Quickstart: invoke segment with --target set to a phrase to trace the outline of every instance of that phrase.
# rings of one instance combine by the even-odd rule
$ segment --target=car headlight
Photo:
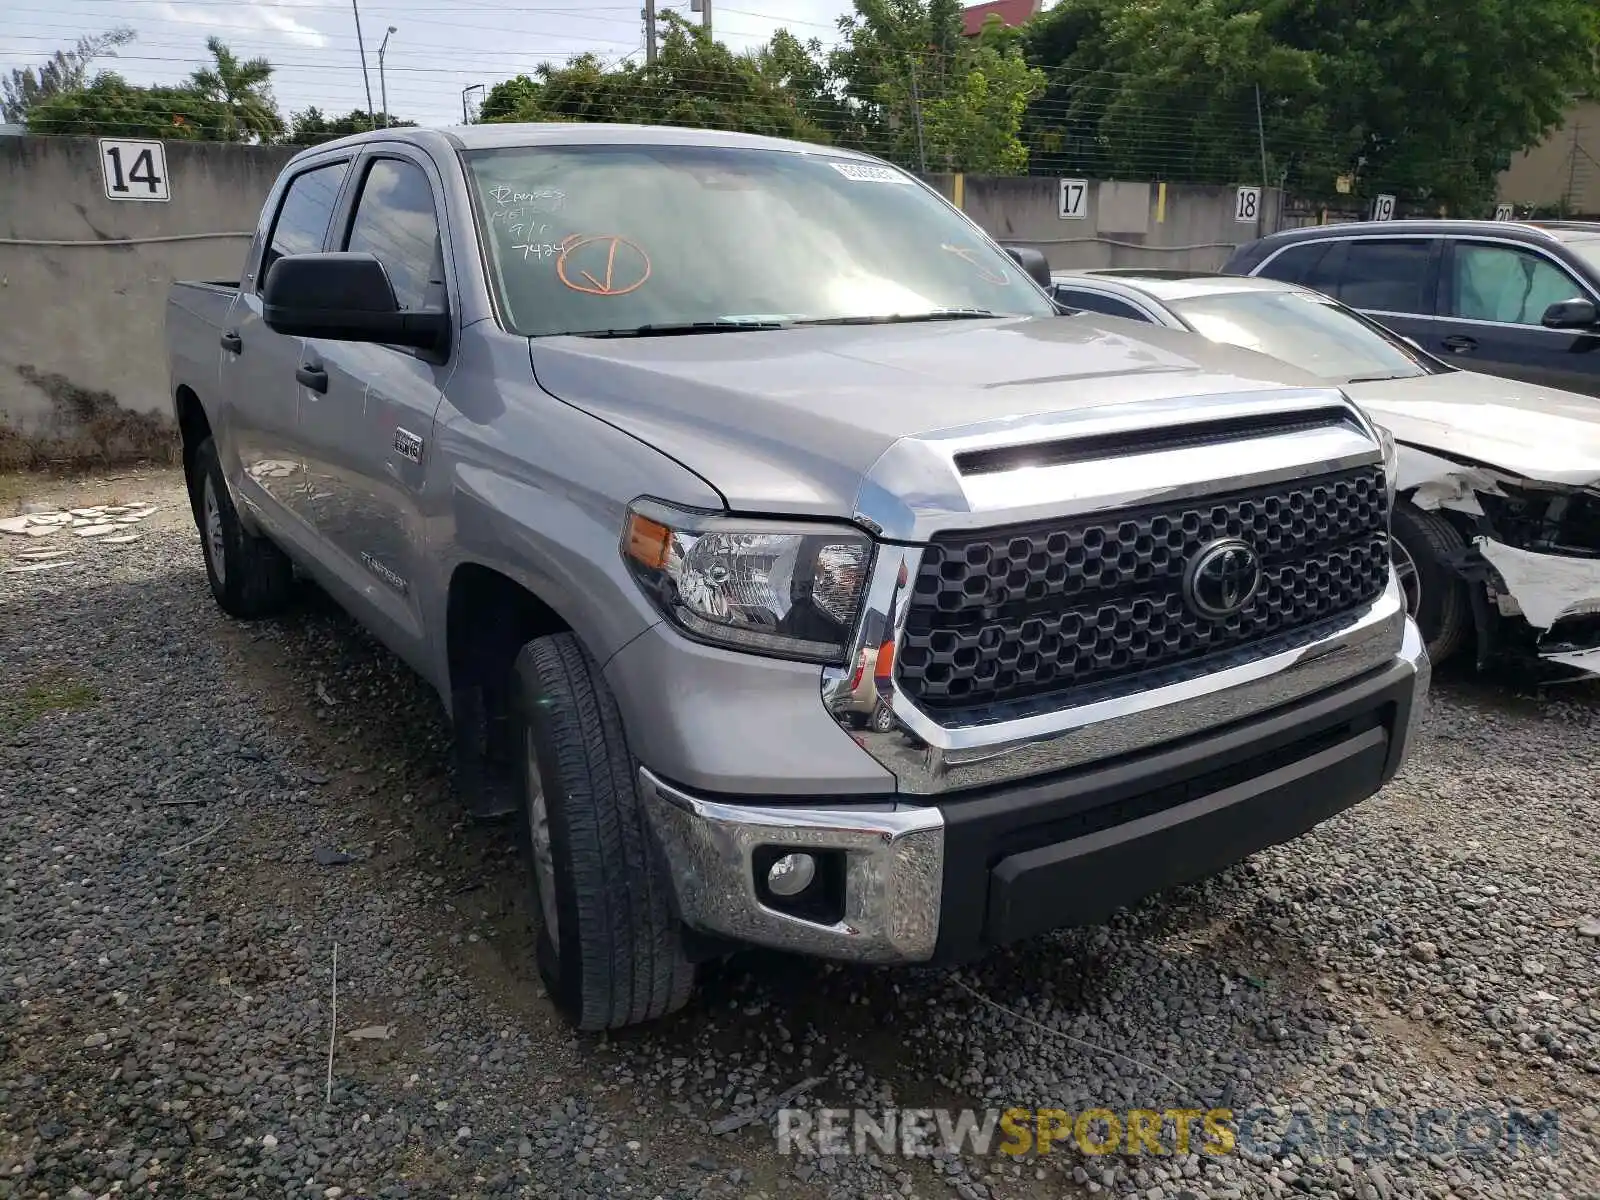
[[[1379,436],[1382,453],[1384,477],[1388,507],[1392,514],[1396,500],[1397,488],[1398,460],[1397,446],[1392,434],[1387,428],[1380,425],[1375,426]]]
[[[858,616],[872,560],[872,539],[853,528],[816,523],[738,518],[680,510],[657,502],[640,500],[630,507],[620,543],[624,560],[656,607],[690,638],[727,648],[828,664],[843,664]]]

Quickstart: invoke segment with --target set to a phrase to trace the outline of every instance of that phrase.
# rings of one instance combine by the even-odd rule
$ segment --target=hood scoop
[[[1341,427],[1360,433],[1361,429],[1350,410],[1338,405],[1287,412],[1255,414],[1195,421],[1177,425],[1100,434],[1026,444],[984,447],[957,452],[952,458],[957,471],[964,477],[997,474],[1032,468],[1051,467],[1203,446],[1249,439]]]

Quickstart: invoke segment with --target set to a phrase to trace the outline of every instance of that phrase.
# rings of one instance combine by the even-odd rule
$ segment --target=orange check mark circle
[[[629,239],[614,235],[573,235],[564,242],[556,263],[558,278],[567,288],[581,293],[600,296],[621,296],[636,290],[651,276],[650,258],[643,249]]]

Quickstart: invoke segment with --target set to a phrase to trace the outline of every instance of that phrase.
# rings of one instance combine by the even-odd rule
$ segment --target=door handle
[[[242,338],[236,330],[229,329],[223,332],[220,339],[220,344],[223,349],[234,354],[242,354]]]
[[[1463,353],[1475,350],[1478,344],[1475,338],[1463,335],[1453,335],[1444,338],[1442,344],[1448,350],[1455,353]]]
[[[302,364],[296,371],[296,378],[298,382],[314,391],[321,393],[326,393],[329,382],[329,377],[326,369],[320,365]]]

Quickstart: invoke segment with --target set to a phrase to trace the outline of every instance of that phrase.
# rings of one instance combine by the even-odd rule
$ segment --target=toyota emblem
[[[1197,616],[1220,622],[1236,615],[1250,604],[1260,587],[1262,576],[1260,559],[1250,545],[1238,538],[1224,538],[1207,543],[1190,561],[1185,572],[1183,584],[1185,602]]]

